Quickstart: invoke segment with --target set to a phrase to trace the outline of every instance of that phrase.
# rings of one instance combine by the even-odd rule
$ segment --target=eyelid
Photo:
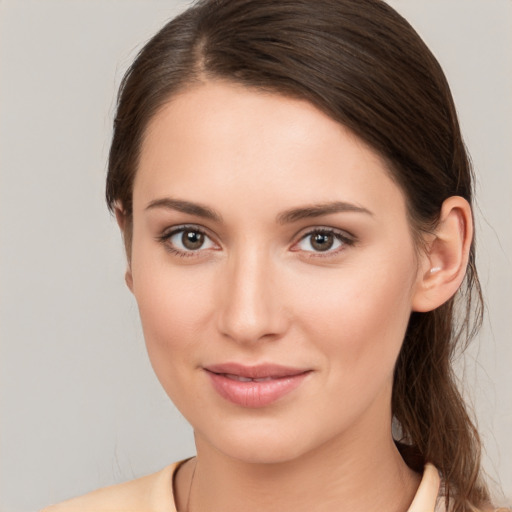
[[[299,234],[294,237],[295,241],[290,250],[294,252],[300,252],[307,253],[307,257],[331,257],[343,251],[348,246],[352,246],[357,242],[357,238],[347,231],[338,228],[323,226],[314,226],[303,229]],[[198,256],[206,251],[213,250],[221,250],[220,245],[210,233],[210,231],[202,226],[195,224],[182,224],[166,228],[161,234],[156,237],[157,241],[161,242],[169,252],[180,256],[189,257]],[[175,235],[188,229],[200,233],[209,239],[217,248],[209,248],[184,251],[172,246],[168,243],[169,239]],[[330,234],[342,243],[342,246],[334,250],[318,251],[306,251],[295,247],[307,237],[317,233]]]
[[[331,257],[345,250],[347,246],[349,247],[354,245],[357,241],[356,237],[347,231],[336,228],[324,226],[317,226],[313,227],[308,227],[295,237],[296,239],[292,246],[291,250],[294,252],[303,252],[307,254],[307,257]],[[342,246],[334,250],[318,251],[304,251],[300,249],[293,249],[307,237],[317,233],[333,235],[337,240],[341,241]]]
[[[182,225],[177,225],[166,228],[161,234],[156,237],[157,241],[161,242],[168,251],[174,254],[185,257],[196,257],[208,250],[218,250],[219,245],[207,229],[197,224],[180,224]],[[194,231],[203,235],[211,241],[217,248],[206,248],[204,249],[200,248],[196,250],[182,250],[172,246],[168,241],[175,235],[186,230]]]
[[[164,229],[161,234],[156,238],[168,238],[179,232],[187,230],[196,231],[205,235],[211,238],[209,231],[205,228],[199,225],[186,223],[186,224],[173,225]]]

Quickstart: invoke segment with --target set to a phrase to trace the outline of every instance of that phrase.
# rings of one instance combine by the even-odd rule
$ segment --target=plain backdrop
[[[147,0],[0,0],[0,236],[0,330],[0,511],[27,512],[95,488],[143,475],[194,453],[192,433],[159,386],[146,356],[135,303],[124,284],[124,256],[117,227],[107,212],[103,198],[105,170],[116,90],[122,75],[142,43],[186,4],[182,2]],[[497,502],[512,501],[512,200],[512,2],[508,0],[392,0],[392,4],[413,24],[440,60],[451,84],[466,140],[478,175],[477,219],[479,263],[488,309],[485,326],[465,359],[466,395],[474,402],[485,447],[485,468],[504,489]]]

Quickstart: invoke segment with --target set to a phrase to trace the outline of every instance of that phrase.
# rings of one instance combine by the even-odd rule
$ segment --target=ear
[[[444,201],[441,211],[440,219],[435,231],[427,242],[427,247],[420,258],[418,274],[412,302],[412,310],[419,312],[432,311],[453,297],[463,282],[469,257],[469,253],[473,237],[473,222],[470,204],[463,197],[453,196]]]
[[[125,274],[125,281],[129,289],[133,294],[133,280],[131,268],[131,264],[130,249],[129,244],[131,244],[131,236],[128,235],[127,230],[132,230],[131,222],[128,221],[128,217],[121,205],[115,204],[115,214],[117,222],[122,234],[126,252],[127,258],[127,268]]]

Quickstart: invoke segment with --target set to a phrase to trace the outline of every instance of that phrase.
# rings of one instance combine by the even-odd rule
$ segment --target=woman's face
[[[324,446],[390,431],[390,401],[393,371],[407,325],[419,272],[403,194],[390,177],[381,159],[355,136],[308,103],[219,81],[196,86],[173,98],[148,125],[133,193],[133,243],[127,280],[137,300],[151,364],[167,393],[193,427],[199,444],[230,456],[253,462],[288,461]]]

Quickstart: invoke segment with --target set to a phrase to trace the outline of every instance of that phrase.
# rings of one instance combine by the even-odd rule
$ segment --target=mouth
[[[253,378],[241,376],[240,375],[228,374],[219,374],[217,375],[222,375],[227,378],[241,382],[263,382],[268,381],[279,378],[285,378],[283,377],[277,377],[279,376],[273,377]]]
[[[236,405],[248,408],[259,408],[267,406],[286,396],[300,386],[312,370],[306,369],[294,368],[271,364],[265,364],[254,366],[247,366],[234,363],[208,366],[204,368],[209,377],[215,391],[223,398]]]

